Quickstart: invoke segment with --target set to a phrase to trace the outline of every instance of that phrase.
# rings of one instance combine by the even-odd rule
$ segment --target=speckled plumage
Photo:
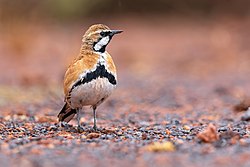
[[[84,35],[82,40],[82,44],[79,56],[71,63],[66,71],[64,79],[64,84],[65,104],[62,110],[58,115],[59,121],[69,122],[79,111],[83,106],[92,106],[94,110],[94,120],[95,118],[95,111],[96,107],[104,101],[112,92],[115,89],[117,80],[116,69],[112,58],[109,54],[105,49],[108,44],[114,35],[123,31],[111,30],[106,26],[101,24],[97,24],[92,26],[88,29]],[[111,82],[109,77],[116,81]],[[79,127],[80,125],[79,121],[78,123]],[[94,129],[95,127],[95,123],[94,121]]]

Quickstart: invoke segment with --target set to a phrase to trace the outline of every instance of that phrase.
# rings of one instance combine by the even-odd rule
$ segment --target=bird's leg
[[[96,122],[96,106],[93,106],[93,112],[94,120],[94,124],[93,128],[96,132],[97,129]]]
[[[77,108],[77,123],[79,128],[81,126],[80,121],[81,117],[79,108],[78,110]]]
[[[80,133],[81,131],[82,133],[83,129],[81,126],[80,120],[81,118],[80,109],[77,109],[77,121],[78,127],[77,128]]]

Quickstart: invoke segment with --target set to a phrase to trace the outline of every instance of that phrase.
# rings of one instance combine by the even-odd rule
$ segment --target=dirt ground
[[[199,166],[250,166],[250,109],[248,111],[250,91],[250,49],[249,45],[250,33],[250,18],[225,18],[221,17],[208,20],[184,20],[173,18],[160,19],[152,18],[145,20],[124,18],[106,22],[110,27],[124,30],[124,34],[114,37],[108,48],[115,61],[118,72],[118,87],[111,97],[97,109],[97,124],[100,129],[96,132],[92,131],[93,122],[91,108],[84,108],[81,121],[84,128],[84,133],[78,133],[76,129],[76,120],[72,121],[63,127],[59,127],[56,116],[63,104],[63,98],[62,81],[66,66],[78,53],[82,34],[92,22],[84,20],[85,24],[62,25],[49,23],[45,24],[23,23],[19,25],[9,23],[0,28],[0,84],[0,166],[102,166],[188,166],[192,167]]]

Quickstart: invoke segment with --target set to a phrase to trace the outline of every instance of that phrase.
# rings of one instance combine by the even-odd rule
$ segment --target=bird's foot
[[[95,131],[97,131],[97,126],[95,124],[93,127],[94,132]]]
[[[69,124],[66,122],[59,122],[59,127],[66,128],[66,129],[70,128]]]
[[[78,125],[77,127],[77,131],[80,133],[81,133],[85,130],[84,129],[82,126]]]
[[[96,126],[92,126],[94,127],[90,130],[93,132],[100,132],[104,129],[103,128],[99,128]]]

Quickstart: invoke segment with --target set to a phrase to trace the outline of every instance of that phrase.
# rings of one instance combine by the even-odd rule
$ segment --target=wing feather
[[[65,74],[64,79],[64,93],[67,98],[69,92],[74,84],[79,78],[80,80],[80,76],[85,73],[94,68],[95,68],[96,65],[99,57],[99,55],[95,54],[89,54],[85,55],[81,55],[70,64]]]

